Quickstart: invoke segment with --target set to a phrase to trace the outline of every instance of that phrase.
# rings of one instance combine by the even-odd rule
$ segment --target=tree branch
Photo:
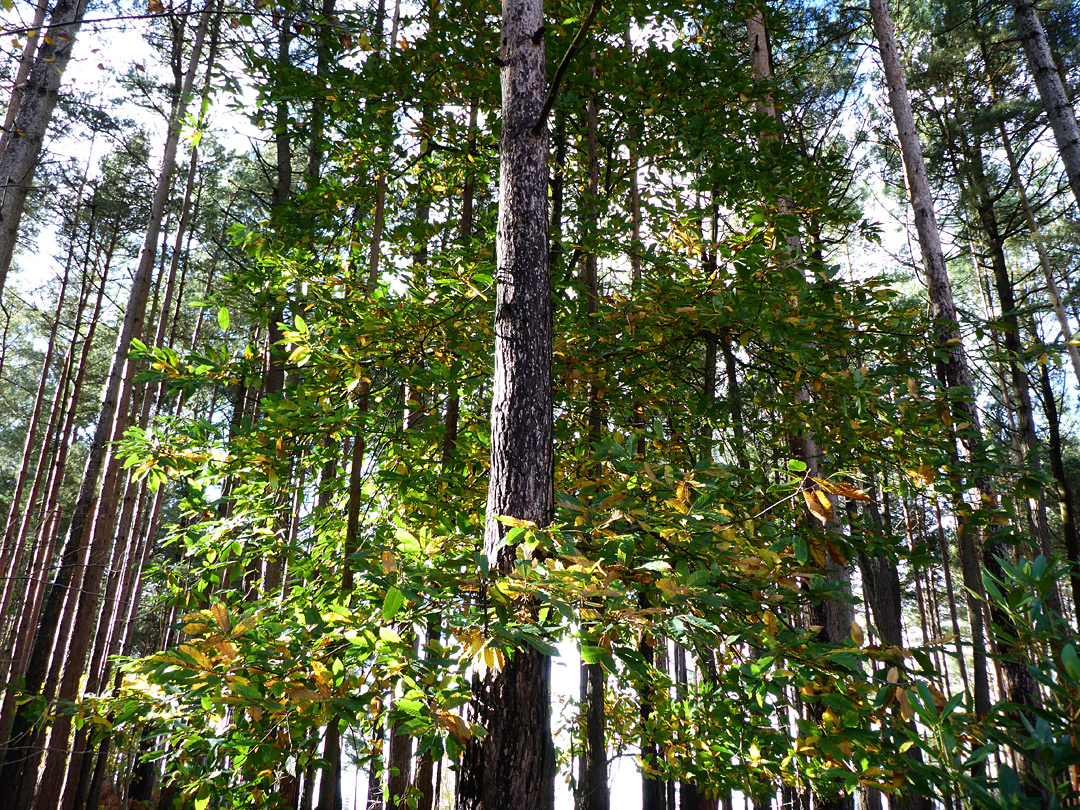
[[[542,131],[547,118],[553,105],[562,79],[572,59],[580,48],[602,4],[602,0],[593,0],[590,10],[577,34],[560,62],[537,121],[534,125],[532,130],[534,135],[539,135]]]

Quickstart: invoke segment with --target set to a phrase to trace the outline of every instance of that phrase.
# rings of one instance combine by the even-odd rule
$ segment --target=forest
[[[1073,100],[1080,89],[1080,6],[1067,0],[720,0],[353,0],[0,0],[0,78],[7,103],[0,150],[0,807],[16,810],[452,810],[1054,810],[1080,806],[1080,136]]]

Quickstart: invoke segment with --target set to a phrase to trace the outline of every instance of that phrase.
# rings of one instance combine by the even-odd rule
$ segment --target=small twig
[[[534,135],[540,135],[555,100],[562,79],[571,61],[582,44],[602,4],[602,0],[593,0],[590,10],[577,34],[560,62],[537,121],[534,125],[532,131]]]

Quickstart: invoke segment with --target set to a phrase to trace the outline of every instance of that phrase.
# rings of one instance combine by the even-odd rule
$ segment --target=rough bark
[[[1077,202],[1080,207],[1080,136],[1074,110],[1067,96],[1059,73],[1054,63],[1044,30],[1035,7],[1034,0],[1013,0],[1015,18],[1020,39],[1023,45],[1029,68],[1048,118],[1069,183]]]
[[[948,351],[944,368],[944,382],[962,398],[957,404],[969,424],[968,435],[978,435],[979,417],[972,398],[973,387],[970,370],[961,340],[951,284],[942,249],[923,157],[889,15],[883,0],[869,0],[881,59],[889,91],[889,101],[897,128],[914,221],[919,241],[933,320],[934,342]],[[990,710],[989,686],[985,674],[985,642],[979,617],[981,608],[976,597],[970,595],[969,610],[972,620],[972,639],[975,675],[975,700],[977,712],[985,716]],[[959,536],[964,583],[970,594],[978,593],[981,580],[976,540],[969,531],[960,531]],[[961,441],[961,453],[969,456],[963,460],[970,463],[975,441]]]
[[[996,499],[985,470],[981,468],[979,441],[981,431],[979,414],[975,403],[971,372],[960,335],[950,281],[942,250],[921,148],[901,67],[894,35],[884,0],[870,0],[871,13],[889,93],[889,102],[898,132],[908,189],[920,245],[934,324],[934,345],[946,353],[943,371],[946,384],[955,397],[954,403],[968,425],[957,433],[957,448],[977,508],[994,507]],[[965,585],[973,595],[971,607],[976,677],[975,710],[982,715],[989,711],[988,680],[979,674],[985,671],[985,641],[976,634],[974,617],[983,607],[974,595],[980,592],[982,566],[994,577],[1001,579],[1003,573],[997,558],[1005,553],[992,533],[985,537],[981,564],[975,539],[965,525],[971,507],[960,508],[960,541]],[[1004,682],[1007,699],[1020,706],[1032,706],[1036,701],[1035,685],[1018,651],[1003,661]],[[1025,792],[1037,799],[1042,799],[1042,791],[1031,784],[1031,762],[1025,757],[1019,757]],[[993,621],[1008,638],[1012,622],[1003,611],[991,604],[989,608]],[[1017,0],[1016,6],[1029,5],[1022,0]]]
[[[490,479],[483,547],[495,572],[508,572],[516,564],[516,548],[500,548],[506,528],[497,518],[510,515],[545,527],[553,518],[552,318],[548,246],[547,164],[547,126],[538,121],[546,90],[542,0],[504,0],[501,37],[502,129],[500,156],[500,200],[496,244],[495,370],[492,390]],[[528,648],[515,650],[500,673],[488,672],[475,689],[474,718],[489,731],[485,738],[472,738],[467,745],[457,787],[459,810],[545,810],[554,792],[554,767],[549,704],[550,664],[547,656]]]
[[[22,215],[40,156],[45,134],[59,95],[60,84],[70,58],[89,0],[60,0],[52,11],[48,29],[41,38],[39,48],[24,89],[14,127],[0,157],[0,296],[13,258]]]
[[[97,601],[106,549],[96,542],[91,519],[98,504],[99,494],[112,490],[112,482],[100,480],[103,469],[115,475],[115,465],[106,465],[110,443],[122,437],[135,368],[127,359],[132,340],[141,333],[163,216],[170,191],[180,133],[178,123],[184,118],[210,15],[204,11],[195,37],[190,61],[167,138],[156,190],[135,275],[114,352],[79,492],[62,550],[58,556],[57,572],[43,612],[26,673],[26,691],[31,694],[38,692],[44,683],[58,623],[65,598],[77,574],[83,579],[83,588],[77,593],[79,612],[93,614]],[[0,772],[0,794],[16,795],[26,773],[26,783],[30,785],[36,775],[26,766],[42,753],[34,748],[27,752],[12,750],[25,744],[30,728],[23,716],[17,716],[10,735],[3,768]],[[89,632],[75,635],[67,656],[68,670],[78,670],[78,676],[65,677],[60,692],[61,699],[70,700],[74,698],[90,638]],[[70,723],[70,717],[62,715],[56,723]],[[32,790],[24,789],[22,796],[32,795]],[[102,536],[101,544],[109,540]]]

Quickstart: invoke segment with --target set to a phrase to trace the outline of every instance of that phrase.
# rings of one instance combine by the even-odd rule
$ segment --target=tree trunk
[[[40,38],[41,43],[23,93],[14,127],[0,157],[0,297],[12,260],[25,204],[40,156],[45,134],[58,98],[61,80],[68,63],[89,0],[58,0],[52,11],[48,30]]]
[[[970,370],[961,339],[951,285],[943,254],[924,162],[890,20],[883,0],[870,0],[870,6],[889,92],[889,101],[896,124],[928,289],[935,332],[935,345],[947,348],[948,355],[944,370],[946,384],[964,398],[958,404],[968,423],[967,433],[971,438],[960,441],[965,462],[970,463],[979,429],[979,418],[972,396],[973,388]],[[989,684],[986,678],[985,643],[982,632],[981,608],[976,597],[981,583],[977,545],[973,536],[961,525],[959,536],[964,584],[968,587],[975,675],[975,706],[979,715],[988,716],[990,708]]]
[[[1073,496],[1063,460],[1059,418],[1056,398],[1050,381],[1048,364],[1044,363],[1040,365],[1040,387],[1048,429],[1048,441],[1051,470],[1055,480],[1056,492],[1062,525],[1062,531],[1066,554],[1066,566],[1070,580],[1073,597],[1073,605],[1080,627],[1080,542],[1073,505]]]
[[[500,162],[500,198],[497,237],[497,295],[495,317],[495,358],[491,418],[491,462],[484,545],[493,572],[506,573],[516,565],[516,547],[501,547],[506,528],[497,518],[508,515],[546,527],[553,518],[552,316],[548,256],[547,126],[538,119],[546,91],[542,0],[504,0],[500,56],[503,104]],[[514,650],[503,669],[480,680],[474,695],[475,720],[487,728],[487,737],[474,737],[467,743],[457,788],[459,810],[542,810],[552,805],[554,789],[554,753],[550,730],[550,661],[545,655],[529,648]]]
[[[55,632],[65,597],[77,574],[82,577],[83,585],[77,596],[81,622],[91,622],[96,608],[108,538],[94,533],[91,517],[98,505],[99,493],[111,491],[117,465],[106,463],[110,443],[121,438],[134,375],[134,364],[126,361],[132,340],[141,332],[162,219],[170,190],[180,131],[210,17],[209,8],[201,15],[188,69],[179,92],[179,102],[170,125],[157,186],[139,260],[113,356],[81,485],[49,597],[44,609],[26,673],[26,690],[30,695],[38,692],[45,680],[49,657],[57,637]],[[37,774],[27,766],[41,755],[40,749],[13,753],[30,729],[24,717],[18,715],[13,726],[0,779],[0,793],[15,796],[21,783],[32,784]],[[59,699],[74,700],[90,639],[89,628],[75,634],[66,662],[69,673],[61,685]],[[17,806],[29,808],[34,789],[24,787]],[[70,715],[60,715],[56,725],[70,725]],[[44,795],[53,795],[52,784],[42,784]],[[107,466],[105,482],[99,485],[103,466]],[[56,796],[48,806],[54,806],[60,790],[55,786]],[[84,573],[81,559],[87,560]]]
[[[870,0],[870,6],[889,92],[889,101],[898,131],[902,155],[927,282],[935,333],[934,345],[948,352],[944,368],[945,382],[957,397],[956,406],[963,414],[967,427],[957,430],[957,444],[978,508],[994,508],[996,499],[985,470],[980,468],[981,460],[979,445],[981,430],[971,373],[960,335],[950,281],[942,250],[922,153],[900,64],[895,40],[884,0]],[[1014,655],[1006,659],[1003,666],[1007,699],[1016,704],[1030,706],[1036,702],[1035,686],[1023,660]],[[978,593],[981,580],[978,550],[970,532],[963,526],[970,508],[962,508],[960,516],[960,533],[965,584],[972,594]],[[975,636],[974,619],[981,606],[973,596],[972,616],[976,677],[976,711],[982,715],[989,712],[988,684],[981,684],[978,672],[985,667],[984,640]],[[996,557],[1005,553],[991,534],[986,538],[982,564],[992,576],[999,578],[1004,574]],[[1039,800],[1043,792],[1031,783],[1031,762],[1025,757],[1020,757],[1025,794]],[[1007,637],[1012,633],[1011,621],[1003,611],[991,604],[990,611],[996,624]]]
[[[1043,107],[1046,112],[1072,191],[1080,207],[1080,136],[1074,110],[1067,96],[1059,74],[1054,63],[1046,37],[1033,0],[1013,0],[1013,6],[1020,39],[1023,45],[1030,71],[1036,84]]]

